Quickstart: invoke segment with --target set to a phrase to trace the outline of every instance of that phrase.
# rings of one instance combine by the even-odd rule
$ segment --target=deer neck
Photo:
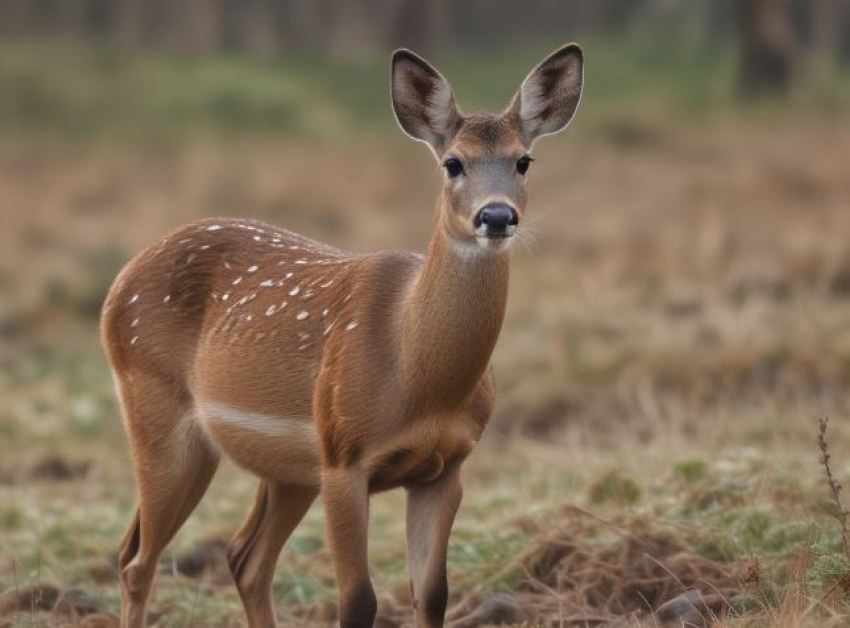
[[[402,325],[403,365],[413,390],[422,392],[424,396],[413,403],[439,404],[450,407],[464,402],[474,391],[486,370],[501,328],[507,299],[510,259],[510,251],[486,251],[473,244],[460,244],[452,239],[438,222],[430,242],[425,261],[408,294]]]

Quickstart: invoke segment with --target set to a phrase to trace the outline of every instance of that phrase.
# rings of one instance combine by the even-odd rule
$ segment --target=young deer
[[[434,230],[426,256],[390,251],[357,256],[260,222],[235,219],[209,219],[180,228],[137,256],[121,272],[110,291],[102,313],[102,336],[120,396],[139,487],[139,505],[120,547],[121,624],[142,628],[158,557],[203,496],[223,453],[261,479],[253,509],[230,543],[227,558],[251,627],[274,626],[271,580],[280,550],[317,495],[322,494],[339,591],[339,619],[342,627],[372,627],[377,607],[366,558],[369,494],[398,487],[407,489],[408,566],[418,627],[442,626],[448,597],[446,565],[448,538],[461,498],[461,468],[495,409],[494,383],[488,364],[502,324],[507,296],[511,241],[524,215],[529,152],[536,138],[566,128],[580,103],[584,56],[574,43],[551,54],[530,73],[504,113],[462,115],[444,76],[415,54],[399,49],[392,59],[392,104],[399,124],[408,135],[429,145],[445,171]]]

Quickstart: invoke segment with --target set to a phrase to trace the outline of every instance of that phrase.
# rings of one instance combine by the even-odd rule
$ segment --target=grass
[[[770,409],[738,407],[739,412],[698,428],[688,440],[681,434],[660,435],[638,448],[640,425],[622,426],[618,446],[595,445],[582,449],[490,434],[468,467],[466,500],[454,532],[449,557],[454,601],[478,599],[494,592],[532,591],[567,559],[561,557],[541,572],[529,556],[567,543],[594,554],[603,566],[624,538],[639,538],[651,557],[671,569],[679,552],[720,565],[740,582],[746,563],[757,557],[761,566],[759,596],[754,599],[742,583],[730,600],[732,614],[754,615],[782,606],[792,561],[803,552],[812,558],[802,577],[805,595],[815,600],[847,572],[848,561],[841,544],[841,530],[827,508],[830,496],[819,473],[815,421],[798,418],[815,415],[800,408],[794,419],[810,437],[801,442]],[[4,395],[16,408],[38,407],[38,391],[65,389],[55,394],[73,401],[64,407],[36,411],[39,416],[60,419],[45,434],[45,425],[21,412],[3,424],[14,423],[14,439],[4,440],[2,457],[7,478],[0,486],[0,591],[43,582],[82,590],[89,605],[114,613],[117,607],[113,562],[115,547],[131,512],[133,488],[114,405],[105,400],[104,417],[82,432],[72,422],[74,402],[97,392],[68,382],[66,366],[59,364],[17,381],[4,380]],[[255,485],[246,475],[226,465],[208,496],[163,557],[154,611],[165,613],[158,625],[214,624],[224,617],[239,619],[238,599],[221,566],[208,563],[195,576],[180,575],[173,566],[206,538],[226,538],[246,513]],[[283,618],[298,624],[308,617],[325,617],[335,598],[335,588],[322,528],[321,507],[314,507],[296,533],[278,567],[275,596]],[[393,493],[374,498],[370,554],[373,573],[386,615],[405,615],[406,585],[401,494]],[[89,461],[84,477],[28,476],[46,456],[59,455],[70,461]],[[748,427],[741,417],[772,423],[779,431],[768,447],[723,446],[724,441],[740,443]],[[104,384],[107,379],[101,359],[93,349],[68,362]],[[832,435],[837,458],[850,444],[850,433],[840,424]],[[564,433],[564,438],[594,438],[582,428]],[[816,624],[823,615],[818,608],[808,610],[803,618]],[[844,608],[843,594],[828,603],[829,608]],[[39,626],[49,618],[36,613],[31,619]],[[568,588],[562,604],[571,604]],[[596,613],[611,611],[602,605]]]
[[[183,57],[105,47],[92,47],[60,41],[3,40],[0,44],[0,134],[8,138],[33,137],[51,141],[106,140],[172,144],[189,135],[216,133],[231,137],[276,135],[329,140],[357,130],[370,134],[387,132],[390,111],[386,57],[346,64],[319,58],[290,55],[261,61],[236,54]],[[584,38],[589,76],[585,97],[599,119],[627,102],[637,111],[654,110],[660,106],[701,116],[731,103],[734,66],[732,55],[723,49],[677,40],[669,36],[614,40],[595,37]],[[460,101],[468,110],[504,108],[528,70],[544,55],[563,42],[552,40],[487,52],[460,49],[442,53],[434,59],[452,81]]]
[[[516,254],[507,322],[494,360],[500,391],[499,412],[466,470],[466,495],[449,551],[453,612],[462,619],[493,593],[508,593],[537,621],[637,621],[685,588],[698,588],[727,626],[840,626],[850,617],[841,508],[819,465],[818,416],[832,417],[828,438],[833,486],[849,475],[850,300],[848,296],[846,136],[834,132],[848,121],[840,81],[825,91],[836,96],[732,108],[731,59],[721,51],[691,49],[676,57],[662,44],[634,41],[616,46],[590,40],[588,94],[574,129],[534,150],[539,158],[530,176],[530,216],[523,228],[538,235],[531,253]],[[430,227],[435,174],[426,152],[390,135],[384,60],[345,68],[314,60],[282,59],[260,63],[235,57],[181,58],[5,41],[0,44],[0,205],[9,215],[0,237],[0,592],[26,603],[9,615],[16,626],[61,625],[72,617],[43,611],[26,587],[57,594],[77,589],[78,602],[110,614],[117,611],[115,550],[134,506],[134,482],[110,379],[97,342],[96,309],[123,260],[175,225],[206,215],[225,213],[263,218],[344,247],[365,251],[389,246],[422,250]],[[159,626],[241,625],[242,614],[219,550],[249,509],[256,481],[225,464],[206,498],[163,557],[153,609]],[[334,622],[335,585],[318,504],[299,527],[278,566],[274,596],[284,625],[315,626]],[[375,497],[369,553],[383,616],[389,621],[410,621],[401,494]],[[532,62],[552,45],[491,56],[464,50],[438,59],[467,108],[503,103]]]

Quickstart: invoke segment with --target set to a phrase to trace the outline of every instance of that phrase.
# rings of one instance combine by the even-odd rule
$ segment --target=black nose
[[[518,216],[515,210],[507,204],[501,203],[490,203],[482,208],[476,215],[474,219],[474,226],[477,228],[484,226],[488,235],[503,235],[507,234],[509,226],[516,226],[518,223]]]

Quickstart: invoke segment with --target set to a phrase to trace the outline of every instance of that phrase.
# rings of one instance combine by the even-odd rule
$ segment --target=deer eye
[[[526,155],[520,157],[516,165],[517,172],[521,175],[525,175],[527,172],[532,161],[535,161],[530,156]]]
[[[464,169],[462,164],[460,160],[456,158],[448,158],[443,164],[450,178],[454,178],[464,173]]]

